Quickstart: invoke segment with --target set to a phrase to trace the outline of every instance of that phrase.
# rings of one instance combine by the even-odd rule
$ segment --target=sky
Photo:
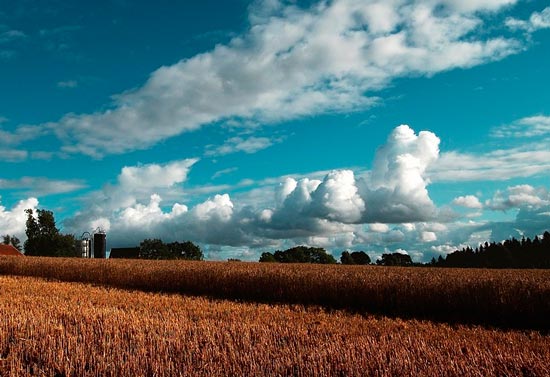
[[[184,1],[107,0],[83,2],[17,0],[0,3],[0,233],[25,238],[25,208],[53,210],[60,231],[80,237],[85,231],[105,230],[109,247],[137,246],[145,238],[161,238],[164,242],[191,240],[201,246],[208,260],[257,260],[262,252],[281,250],[297,245],[323,247],[338,258],[343,250],[364,250],[374,259],[388,252],[408,253],[414,261],[426,261],[469,245],[539,235],[550,228],[550,2],[530,0],[378,0],[284,1],[280,0]]]

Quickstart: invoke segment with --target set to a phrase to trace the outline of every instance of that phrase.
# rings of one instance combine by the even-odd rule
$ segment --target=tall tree
[[[343,264],[352,265],[350,264],[355,264],[355,262],[351,255],[349,251],[343,251],[340,258],[340,262]]]
[[[27,239],[24,244],[25,254],[32,256],[47,256],[70,257],[79,256],[75,246],[75,237],[72,235],[67,235],[61,234],[56,226],[53,212],[39,209],[38,208],[36,218],[32,209],[27,209],[25,212],[27,213],[26,230]]]

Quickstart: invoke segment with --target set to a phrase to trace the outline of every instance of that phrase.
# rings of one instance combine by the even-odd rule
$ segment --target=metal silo
[[[91,258],[91,236],[89,232],[84,232],[81,237],[80,244],[81,257],[84,258]]]

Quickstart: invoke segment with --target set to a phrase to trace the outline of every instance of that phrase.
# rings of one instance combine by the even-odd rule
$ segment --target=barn
[[[24,256],[24,254],[23,254],[13,246],[12,245],[4,244],[0,244],[0,256]]]
[[[124,258],[125,259],[139,259],[139,254],[140,248],[138,247],[128,247],[126,248],[113,248],[111,249],[109,258],[112,259]]]

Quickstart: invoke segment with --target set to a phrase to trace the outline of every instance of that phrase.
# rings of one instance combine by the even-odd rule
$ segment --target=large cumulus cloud
[[[369,206],[362,217],[363,222],[384,222],[388,223],[424,221],[434,217],[436,209],[429,195],[427,188],[429,181],[426,176],[426,169],[439,158],[439,138],[431,132],[423,131],[417,135],[408,125],[402,125],[393,130],[385,145],[378,150],[370,177],[362,186],[362,195]]]

